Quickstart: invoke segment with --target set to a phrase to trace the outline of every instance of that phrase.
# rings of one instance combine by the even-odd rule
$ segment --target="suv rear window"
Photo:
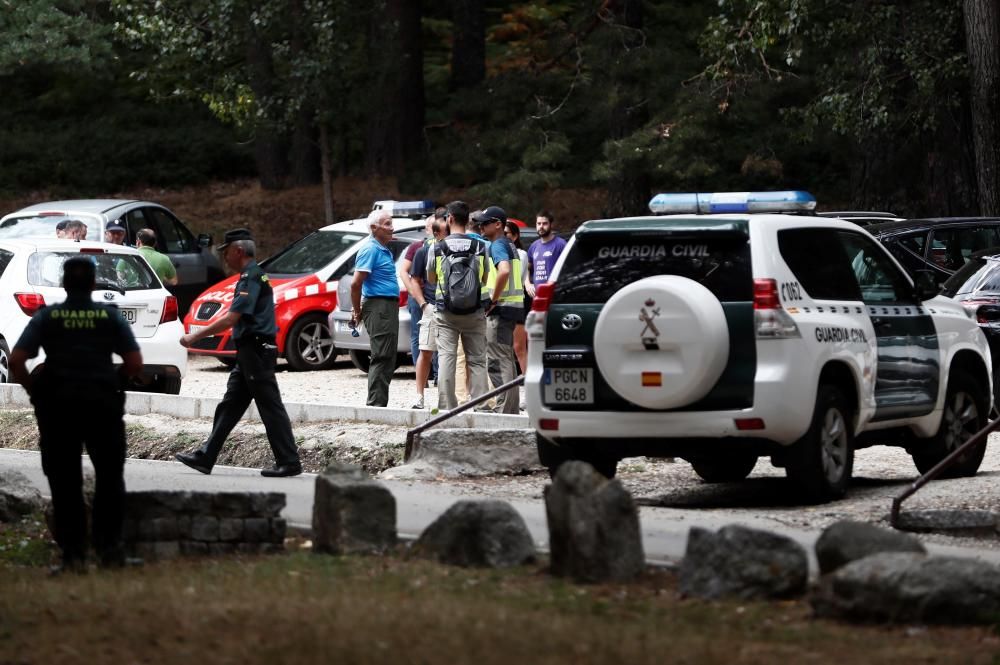
[[[96,282],[98,287],[105,286],[131,291],[161,288],[161,284],[146,262],[140,255],[128,254],[102,253],[100,254],[84,254],[94,260],[96,267]],[[81,257],[81,252],[43,252],[32,253],[28,261],[28,281],[31,285],[45,287],[61,287],[62,283],[63,263],[70,258]]]
[[[647,277],[662,275],[676,275],[691,279],[706,287],[722,301],[750,301],[753,297],[750,245],[745,235],[715,232],[680,237],[649,234],[580,234],[568,252],[558,278],[553,296],[553,303],[604,303],[616,292],[631,283]]]

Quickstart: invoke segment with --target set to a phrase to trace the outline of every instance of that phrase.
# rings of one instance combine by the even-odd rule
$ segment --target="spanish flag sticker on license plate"
[[[662,387],[662,372],[644,371],[641,375],[642,387]]]

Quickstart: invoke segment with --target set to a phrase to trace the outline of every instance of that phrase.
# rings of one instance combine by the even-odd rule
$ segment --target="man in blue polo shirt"
[[[392,217],[386,210],[372,211],[369,217],[369,225],[372,236],[358,252],[351,288],[352,309],[351,325],[355,326],[362,322],[369,334],[371,359],[368,374],[368,388],[367,405],[384,407],[388,405],[389,386],[395,369],[399,320],[399,288],[392,253],[388,246],[393,234]]]

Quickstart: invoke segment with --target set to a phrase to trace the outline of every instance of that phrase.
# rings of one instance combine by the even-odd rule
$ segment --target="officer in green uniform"
[[[229,312],[210,325],[182,337],[181,344],[187,348],[200,339],[212,336],[232,327],[232,337],[237,349],[237,361],[230,374],[225,395],[216,410],[212,432],[200,448],[189,453],[180,453],[175,456],[178,461],[205,474],[210,474],[225,440],[249,407],[251,401],[255,401],[276,461],[275,467],[261,470],[262,475],[272,477],[294,476],[301,473],[302,469],[289,418],[283,404],[275,376],[277,352],[273,292],[267,275],[255,261],[255,244],[248,229],[236,229],[228,232],[219,248],[226,265],[240,275]]]
[[[82,485],[81,452],[85,445],[95,471],[96,485],[92,516],[92,540],[100,565],[116,567],[125,564],[122,536],[125,497],[124,470],[126,443],[123,416],[124,404],[123,377],[141,373],[143,360],[130,326],[121,318],[116,308],[92,302],[91,293],[95,284],[95,264],[90,257],[73,257],[63,264],[63,284],[68,296],[63,303],[41,309],[32,318],[11,353],[10,365],[14,379],[27,389],[36,412],[43,469],[50,483],[54,520],[54,537],[62,551],[64,569],[83,571],[86,561],[86,518]],[[37,356],[40,348],[46,352],[45,363],[33,376],[27,372],[27,360]],[[117,372],[111,360],[114,352],[124,359]]]

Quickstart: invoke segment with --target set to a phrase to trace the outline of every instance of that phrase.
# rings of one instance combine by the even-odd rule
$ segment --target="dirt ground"
[[[116,192],[80,192],[80,198],[120,198],[150,200],[169,206],[195,233],[212,233],[218,241],[226,229],[245,227],[251,229],[257,237],[262,256],[268,256],[292,241],[326,224],[324,217],[323,191],[321,186],[300,187],[277,191],[263,190],[255,179],[243,179],[175,189],[142,187]],[[473,208],[495,203],[504,206],[504,202],[482,201],[466,198],[465,190],[457,189],[423,193],[420,197],[401,196],[395,179],[346,177],[337,179],[334,184],[334,208],[336,221],[358,217],[369,212],[374,200],[426,198],[443,204],[456,199],[467,200]],[[549,191],[543,204],[555,214],[559,228],[573,228],[582,220],[600,217],[605,194],[601,189],[563,189]],[[46,191],[33,191],[0,199],[0,216],[28,205],[55,199]],[[535,211],[507,209],[509,215],[533,223]]]

